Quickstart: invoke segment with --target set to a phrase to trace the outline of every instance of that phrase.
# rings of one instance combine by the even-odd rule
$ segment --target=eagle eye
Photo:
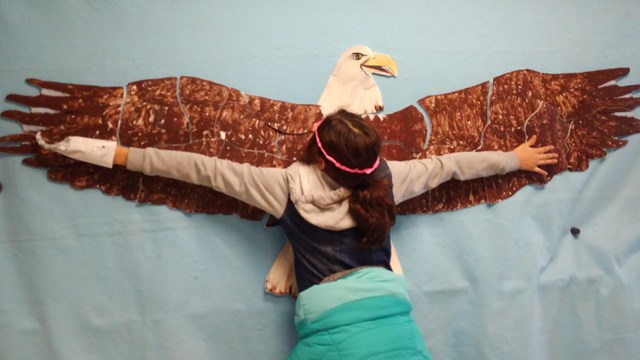
[[[352,55],[353,59],[358,60],[360,60],[364,55],[361,53],[356,52],[352,53]]]

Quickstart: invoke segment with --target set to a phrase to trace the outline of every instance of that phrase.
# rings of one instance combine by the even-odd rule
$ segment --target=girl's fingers
[[[554,149],[554,146],[550,145],[548,146],[537,148],[537,151],[541,153],[546,153]]]
[[[534,170],[534,172],[535,172],[542,175],[546,177],[548,176],[548,173],[545,171],[538,167],[537,166]]]

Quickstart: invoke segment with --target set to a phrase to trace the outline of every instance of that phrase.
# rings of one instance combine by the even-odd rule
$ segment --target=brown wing
[[[487,82],[462,90],[446,94],[425,97],[418,102],[428,115],[431,125],[427,147],[421,147],[415,140],[427,138],[425,119],[414,106],[389,115],[387,119],[375,118],[374,123],[389,141],[384,150],[386,159],[402,160],[461,151],[500,150],[510,151],[534,134],[538,135],[538,144],[553,144],[560,157],[558,164],[546,168],[550,177],[566,170],[579,171],[586,169],[590,160],[606,156],[606,149],[624,146],[628,141],[618,138],[640,132],[640,121],[627,114],[640,104],[640,99],[630,96],[640,85],[617,86],[615,80],[628,73],[630,69],[622,68],[570,74],[545,74],[529,70],[514,71],[495,78],[492,84]],[[452,180],[418,197],[399,204],[400,213],[430,213],[463,208],[482,203],[494,203],[507,198],[526,185],[544,183],[549,180],[533,173],[520,171],[507,174],[463,182]]]
[[[45,139],[58,141],[70,135],[119,140],[122,145],[142,147],[152,146],[196,152],[260,166],[284,167],[298,158],[313,123],[322,117],[319,107],[312,105],[297,105],[246,95],[235,89],[197,78],[183,77],[140,81],[121,87],[101,87],[27,80],[45,91],[36,96],[9,95],[6,99],[33,108],[51,109],[44,113],[36,112],[4,111],[2,116],[30,126],[42,126]],[[420,111],[414,105],[384,117],[374,116],[372,121],[386,141],[382,153],[387,159],[402,160],[460,151],[511,150],[532,134],[538,134],[540,144],[554,144],[560,156],[560,163],[547,169],[551,176],[568,169],[573,171],[586,169],[589,160],[604,156],[607,148],[623,146],[626,142],[618,137],[640,132],[639,122],[635,118],[616,115],[634,110],[640,100],[629,96],[639,85],[620,87],[610,82],[628,73],[628,69],[613,69],[575,74],[544,74],[529,70],[516,71],[494,78],[492,90],[489,81],[457,92],[423,98],[418,103],[427,113],[431,126],[426,147],[427,125]],[[24,163],[49,168],[50,179],[69,183],[76,188],[99,188],[106,193],[143,203],[163,204],[189,212],[237,214],[246,219],[260,219],[263,215],[261,211],[207,188],[156,177],[149,177],[120,168],[111,170],[77,162],[39,148],[34,141],[34,131],[0,137],[0,143],[17,145],[0,147],[1,152],[35,154]],[[525,185],[546,182],[535,174],[517,172],[505,175],[462,182],[454,180],[400,205],[400,213],[426,213],[458,209],[486,202],[494,203],[510,196]]]
[[[9,110],[2,113],[3,117],[14,120],[24,125],[40,127],[44,138],[55,143],[71,135],[114,140],[125,146],[162,148],[188,151],[266,167],[286,167],[297,158],[314,122],[323,118],[317,105],[298,105],[247,95],[235,89],[193,77],[146,80],[131,83],[124,87],[104,87],[57,83],[31,79],[26,81],[42,89],[38,96],[8,95],[7,100],[30,107],[32,112]],[[48,176],[53,180],[67,183],[76,188],[98,188],[106,193],[142,203],[162,204],[188,212],[237,214],[243,218],[257,220],[264,216],[262,211],[208,188],[159,177],[151,177],[121,168],[108,169],[75,161],[54,153],[43,151],[35,142],[35,129],[21,133],[0,137],[0,152],[33,154],[23,162],[34,166],[49,167]],[[283,136],[287,140],[279,144]]]

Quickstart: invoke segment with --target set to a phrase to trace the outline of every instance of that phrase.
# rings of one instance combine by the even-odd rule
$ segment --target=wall
[[[318,1],[311,3],[278,0],[268,1],[18,1],[0,0],[0,93],[36,94],[23,82],[25,78],[103,85],[121,85],[140,79],[181,75],[202,77],[258,95],[298,103],[315,103],[341,51],[360,42],[395,58],[401,70],[397,79],[379,79],[388,112],[398,110],[425,96],[465,88],[514,69],[529,68],[545,72],[572,72],[624,66],[633,68],[623,84],[640,83],[640,4],[636,1],[445,1]],[[93,191],[79,191],[48,181],[43,170],[22,166],[18,156],[0,156],[0,277],[0,359],[283,359],[295,343],[292,300],[263,294],[263,280],[284,239],[281,231],[231,216],[188,215],[158,206],[139,205]],[[528,187],[503,203],[436,215],[403,216],[392,231],[410,286],[415,316],[435,359],[551,359],[592,358],[629,359],[639,353],[640,313],[640,196],[637,185],[640,174],[640,136],[634,136],[625,148],[614,151],[582,173],[563,173],[545,187]],[[1,121],[0,136],[20,130],[16,124]],[[572,225],[583,230],[577,240],[568,233]],[[17,108],[6,101],[1,109]]]

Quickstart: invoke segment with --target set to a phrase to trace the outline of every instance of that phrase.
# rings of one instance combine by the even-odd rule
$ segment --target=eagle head
[[[380,112],[383,108],[382,96],[373,76],[375,74],[386,76],[397,76],[397,66],[394,60],[388,55],[375,53],[365,45],[356,45],[342,53],[330,77],[318,102],[324,115],[328,115],[342,109],[362,115]]]

